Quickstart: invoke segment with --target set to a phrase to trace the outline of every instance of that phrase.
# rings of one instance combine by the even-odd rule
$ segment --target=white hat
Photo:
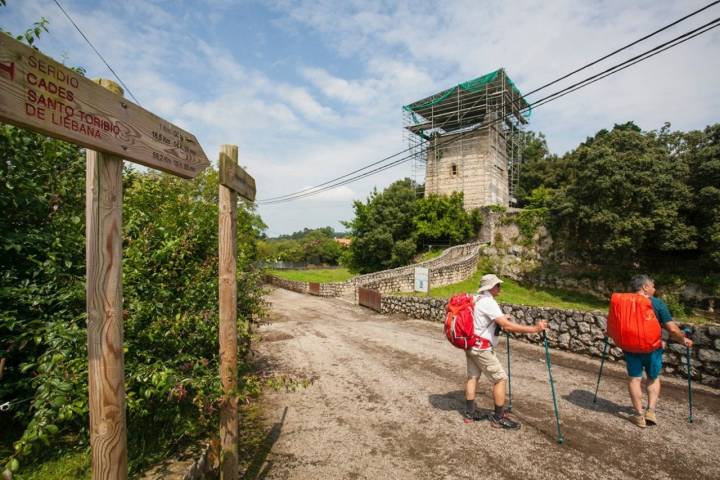
[[[487,291],[491,289],[497,285],[503,283],[495,274],[486,274],[481,277],[480,288],[479,286],[478,292],[482,292]]]

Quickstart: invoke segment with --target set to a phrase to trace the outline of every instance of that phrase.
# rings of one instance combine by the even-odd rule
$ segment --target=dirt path
[[[493,430],[487,422],[464,424],[460,413],[464,407],[462,387],[465,376],[465,355],[445,341],[440,324],[379,315],[339,299],[322,299],[276,288],[267,296],[272,305],[272,321],[259,329],[264,339],[258,351],[270,370],[314,378],[309,388],[295,392],[270,393],[266,396],[267,432],[266,445],[270,451],[246,478],[290,479],[423,479],[520,478],[617,479],[621,478],[676,479],[720,478],[720,396],[717,391],[699,388],[694,392],[694,424],[687,424],[686,382],[665,380],[658,410],[659,426],[641,430],[624,419],[630,410],[622,365],[612,364],[606,368],[596,409],[591,404],[599,362],[582,356],[554,351],[552,359],[565,444],[558,445],[543,347],[513,341],[512,346],[513,412],[524,425],[519,432]],[[482,380],[477,403],[482,408],[492,406],[487,382]],[[504,340],[499,347],[501,361],[506,362]]]

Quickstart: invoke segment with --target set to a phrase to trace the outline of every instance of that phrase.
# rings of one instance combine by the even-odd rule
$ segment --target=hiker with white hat
[[[481,279],[474,308],[474,327],[475,333],[479,338],[478,344],[466,351],[467,367],[467,378],[465,392],[466,403],[465,418],[466,422],[481,420],[487,418],[477,412],[475,403],[477,384],[483,371],[493,384],[492,391],[494,402],[494,413],[490,416],[491,425],[496,428],[511,429],[519,429],[521,424],[508,418],[504,408],[506,391],[507,375],[496,355],[494,349],[497,344],[499,331],[503,329],[509,332],[531,334],[539,333],[547,328],[547,321],[541,320],[534,325],[523,325],[513,322],[509,316],[503,313],[495,299],[500,293],[502,280],[494,274],[486,274]]]

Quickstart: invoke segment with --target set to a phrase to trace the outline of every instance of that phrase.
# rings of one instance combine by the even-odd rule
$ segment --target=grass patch
[[[324,283],[335,282],[341,282],[356,276],[344,268],[340,268],[338,269],[322,269],[300,270],[271,270],[270,273],[278,277],[293,281],[314,282]]]
[[[50,459],[39,464],[23,466],[12,478],[19,480],[37,480],[60,479],[73,479],[82,480],[91,478],[91,456],[89,450],[83,451],[70,451]]]
[[[437,257],[441,255],[445,250],[444,248],[442,249],[432,249],[429,251],[425,252],[419,256],[416,262],[417,263],[428,261]]]
[[[604,312],[608,310],[609,301],[602,301],[592,296],[567,290],[547,288],[533,288],[522,285],[515,281],[505,278],[503,282],[500,296],[496,299],[501,303],[586,311],[599,310]],[[431,288],[430,296],[436,298],[448,298],[456,293],[476,291],[483,273],[483,269],[479,269],[472,277],[462,282],[438,288]],[[676,320],[684,323],[699,324],[712,324],[717,322],[712,319],[704,317],[695,312],[689,316],[676,315]],[[399,295],[423,295],[418,292],[404,292]]]
[[[607,310],[609,304],[591,296],[575,292],[557,289],[543,289],[526,287],[510,279],[503,279],[501,293],[497,300],[503,303],[586,311],[595,310]],[[431,289],[430,296],[437,298],[448,298],[454,294],[464,292],[476,292],[480,279],[483,273],[479,270],[470,278],[462,282],[446,286]]]

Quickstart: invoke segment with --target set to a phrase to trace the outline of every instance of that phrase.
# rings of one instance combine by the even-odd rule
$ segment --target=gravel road
[[[564,445],[556,444],[556,428],[543,348],[513,340],[511,346],[512,362],[513,416],[523,424],[521,431],[503,431],[491,428],[488,422],[465,424],[462,419],[465,361],[463,352],[451,346],[443,337],[441,324],[393,316],[384,316],[337,298],[325,299],[272,288],[266,298],[272,304],[270,319],[258,330],[263,339],[258,348],[259,359],[267,371],[310,378],[312,382],[306,389],[267,393],[264,398],[267,454],[251,478],[284,479],[548,479],[683,479],[720,479],[720,391],[698,386],[694,393],[694,424],[687,423],[687,383],[676,379],[665,379],[657,412],[660,425],[642,430],[626,421],[630,411],[623,364],[606,364],[597,407],[591,404],[600,360],[552,350],[553,374],[556,383]],[[492,407],[488,382],[482,379],[477,402],[481,410]],[[503,339],[498,349],[501,360],[506,366],[506,346]]]

